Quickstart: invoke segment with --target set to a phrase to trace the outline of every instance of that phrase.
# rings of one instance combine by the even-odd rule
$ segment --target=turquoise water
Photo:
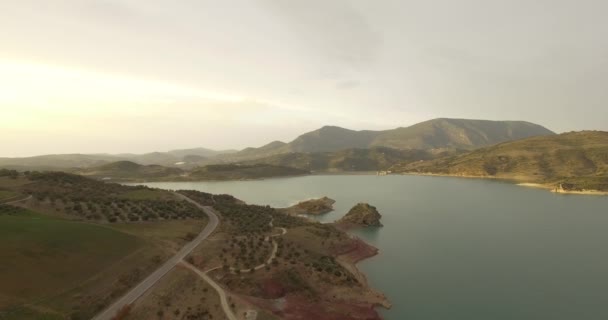
[[[215,193],[228,193],[248,202],[283,207],[307,198],[327,196],[337,200],[335,211],[323,217],[324,222],[340,218],[356,202],[368,202],[378,207],[385,227],[354,232],[381,250],[378,256],[364,261],[358,266],[368,274],[371,285],[387,294],[394,306],[390,311],[382,311],[385,319],[440,320],[553,319],[608,319],[608,197],[600,196],[559,195],[544,191],[493,181],[436,177],[402,176],[309,176],[256,181],[151,183],[147,185],[170,189],[194,189]]]

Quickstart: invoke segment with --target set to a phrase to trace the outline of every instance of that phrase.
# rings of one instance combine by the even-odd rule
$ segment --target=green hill
[[[504,143],[489,147],[476,150],[465,154],[428,161],[396,165],[391,169],[396,172],[413,173],[424,173],[467,176],[492,177],[555,185],[561,183],[566,189],[580,190],[585,189],[608,190],[608,132],[591,131],[565,133],[560,135],[535,137]]]
[[[228,155],[224,158],[234,161],[244,161],[292,152],[303,153],[334,152],[346,149],[362,149],[376,147],[386,147],[404,150],[412,149],[433,150],[446,150],[465,149],[470,150],[499,143],[533,136],[548,135],[553,135],[553,132],[539,125],[522,121],[499,121],[456,119],[439,118],[419,123],[409,127],[405,127],[382,131],[372,131],[368,130],[358,131],[332,126],[326,126],[314,131],[306,133],[287,143],[276,141],[259,148],[248,148],[239,152]]]

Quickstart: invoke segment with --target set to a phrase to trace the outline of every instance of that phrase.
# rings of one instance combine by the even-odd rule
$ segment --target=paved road
[[[93,318],[93,320],[109,320],[116,315],[119,310],[135,301],[162,278],[166,274],[179,263],[196,247],[212,233],[216,228],[219,222],[218,218],[214,211],[211,207],[202,206],[196,202],[180,194],[175,194],[180,198],[192,203],[203,210],[209,216],[209,222],[198,236],[194,240],[187,244],[176,254],[166,262],[158,269],[112,305]]]
[[[182,260],[182,264],[190,269],[200,276],[201,278],[214,288],[219,295],[220,299],[221,305],[228,320],[238,320],[237,316],[233,312],[228,303],[226,294],[223,288],[219,286],[216,282],[211,279],[208,275],[192,265]]]

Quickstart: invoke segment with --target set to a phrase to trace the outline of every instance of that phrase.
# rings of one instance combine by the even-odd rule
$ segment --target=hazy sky
[[[608,129],[608,1],[579,0],[384,0],[216,0],[168,1],[155,0],[0,0],[0,157],[73,152],[141,152],[189,147],[236,148],[259,145],[278,139],[287,141],[304,132],[328,124],[357,129],[388,129],[438,117],[523,120],[539,123],[553,130]]]

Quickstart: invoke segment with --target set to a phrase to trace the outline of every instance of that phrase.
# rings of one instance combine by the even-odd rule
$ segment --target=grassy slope
[[[466,154],[429,161],[394,166],[393,170],[397,172],[431,173],[438,174],[491,177],[512,179],[530,182],[555,184],[556,183],[573,183],[575,188],[604,190],[608,189],[608,132],[589,131],[565,133],[560,135],[535,137],[501,144],[477,150]]]
[[[3,262],[0,268],[0,319],[57,319],[78,318],[87,319],[124,292],[147,274],[198,233],[207,222],[203,220],[169,221],[132,224],[115,224],[107,226],[64,220],[21,209],[18,215],[0,215],[0,258]]]
[[[0,214],[0,282],[0,295],[0,309],[13,305],[19,305],[24,302],[40,301],[63,291],[74,287],[133,252],[143,247],[145,243],[134,236],[96,225],[58,219],[24,210],[15,215]],[[20,318],[18,312],[11,317]]]

